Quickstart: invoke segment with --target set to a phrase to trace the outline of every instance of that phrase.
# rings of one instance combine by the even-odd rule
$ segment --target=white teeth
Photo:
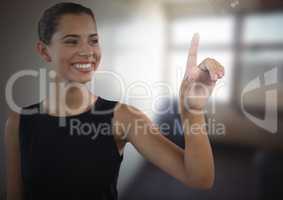
[[[75,64],[74,66],[79,69],[86,69],[91,68],[91,64]]]

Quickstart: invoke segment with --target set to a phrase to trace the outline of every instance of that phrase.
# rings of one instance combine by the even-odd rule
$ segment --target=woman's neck
[[[44,103],[45,103],[44,106],[49,114],[58,116],[75,115],[83,112],[88,109],[92,105],[93,105],[97,98],[97,97],[90,92],[86,85],[87,84],[83,84],[75,82],[62,82],[56,81],[53,86],[49,90],[49,94]]]

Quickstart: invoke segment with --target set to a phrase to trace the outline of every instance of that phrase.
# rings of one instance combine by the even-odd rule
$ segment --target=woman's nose
[[[79,54],[81,56],[90,57],[94,55],[95,54],[91,51],[86,52],[88,51],[80,51]]]
[[[88,56],[86,57],[93,56],[94,55],[94,51],[93,50],[90,46],[91,45],[85,44],[81,46],[79,53],[80,56]]]

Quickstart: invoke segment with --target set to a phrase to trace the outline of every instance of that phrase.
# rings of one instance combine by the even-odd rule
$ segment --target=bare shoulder
[[[19,113],[14,111],[10,111],[10,113],[9,113],[7,122],[15,123],[16,121],[16,123],[19,122],[20,114]]]
[[[134,106],[123,103],[118,103],[118,105],[116,107],[114,114],[116,117],[116,119],[122,122],[130,122],[134,119],[147,118],[147,116],[141,110]]]
[[[20,114],[16,112],[12,111],[11,111],[6,122],[5,128],[4,139],[5,145],[7,149],[7,150],[11,150],[18,149],[19,141],[19,130],[20,118]]]
[[[124,140],[126,139],[129,132],[130,131],[134,128],[133,127],[137,126],[137,123],[151,123],[150,119],[149,119],[145,113],[136,107],[134,106],[119,102],[117,106],[115,107],[114,116],[114,121],[116,129],[116,131],[115,131],[122,140]]]
[[[6,122],[5,133],[6,142],[11,142],[10,140],[16,139],[17,136],[18,138],[18,133],[20,121],[20,114],[14,111],[11,111]]]

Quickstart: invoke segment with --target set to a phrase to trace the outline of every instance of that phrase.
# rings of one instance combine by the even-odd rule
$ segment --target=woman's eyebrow
[[[75,34],[68,34],[66,35],[61,38],[62,40],[66,38],[71,37],[80,38],[80,36]],[[90,34],[89,37],[98,37],[98,33],[92,33],[94,34]]]
[[[98,37],[98,33],[93,33],[95,34],[90,34],[89,37]]]
[[[69,38],[67,37],[72,37],[79,38],[81,36],[74,34],[68,34],[64,36],[63,35],[62,39]]]

